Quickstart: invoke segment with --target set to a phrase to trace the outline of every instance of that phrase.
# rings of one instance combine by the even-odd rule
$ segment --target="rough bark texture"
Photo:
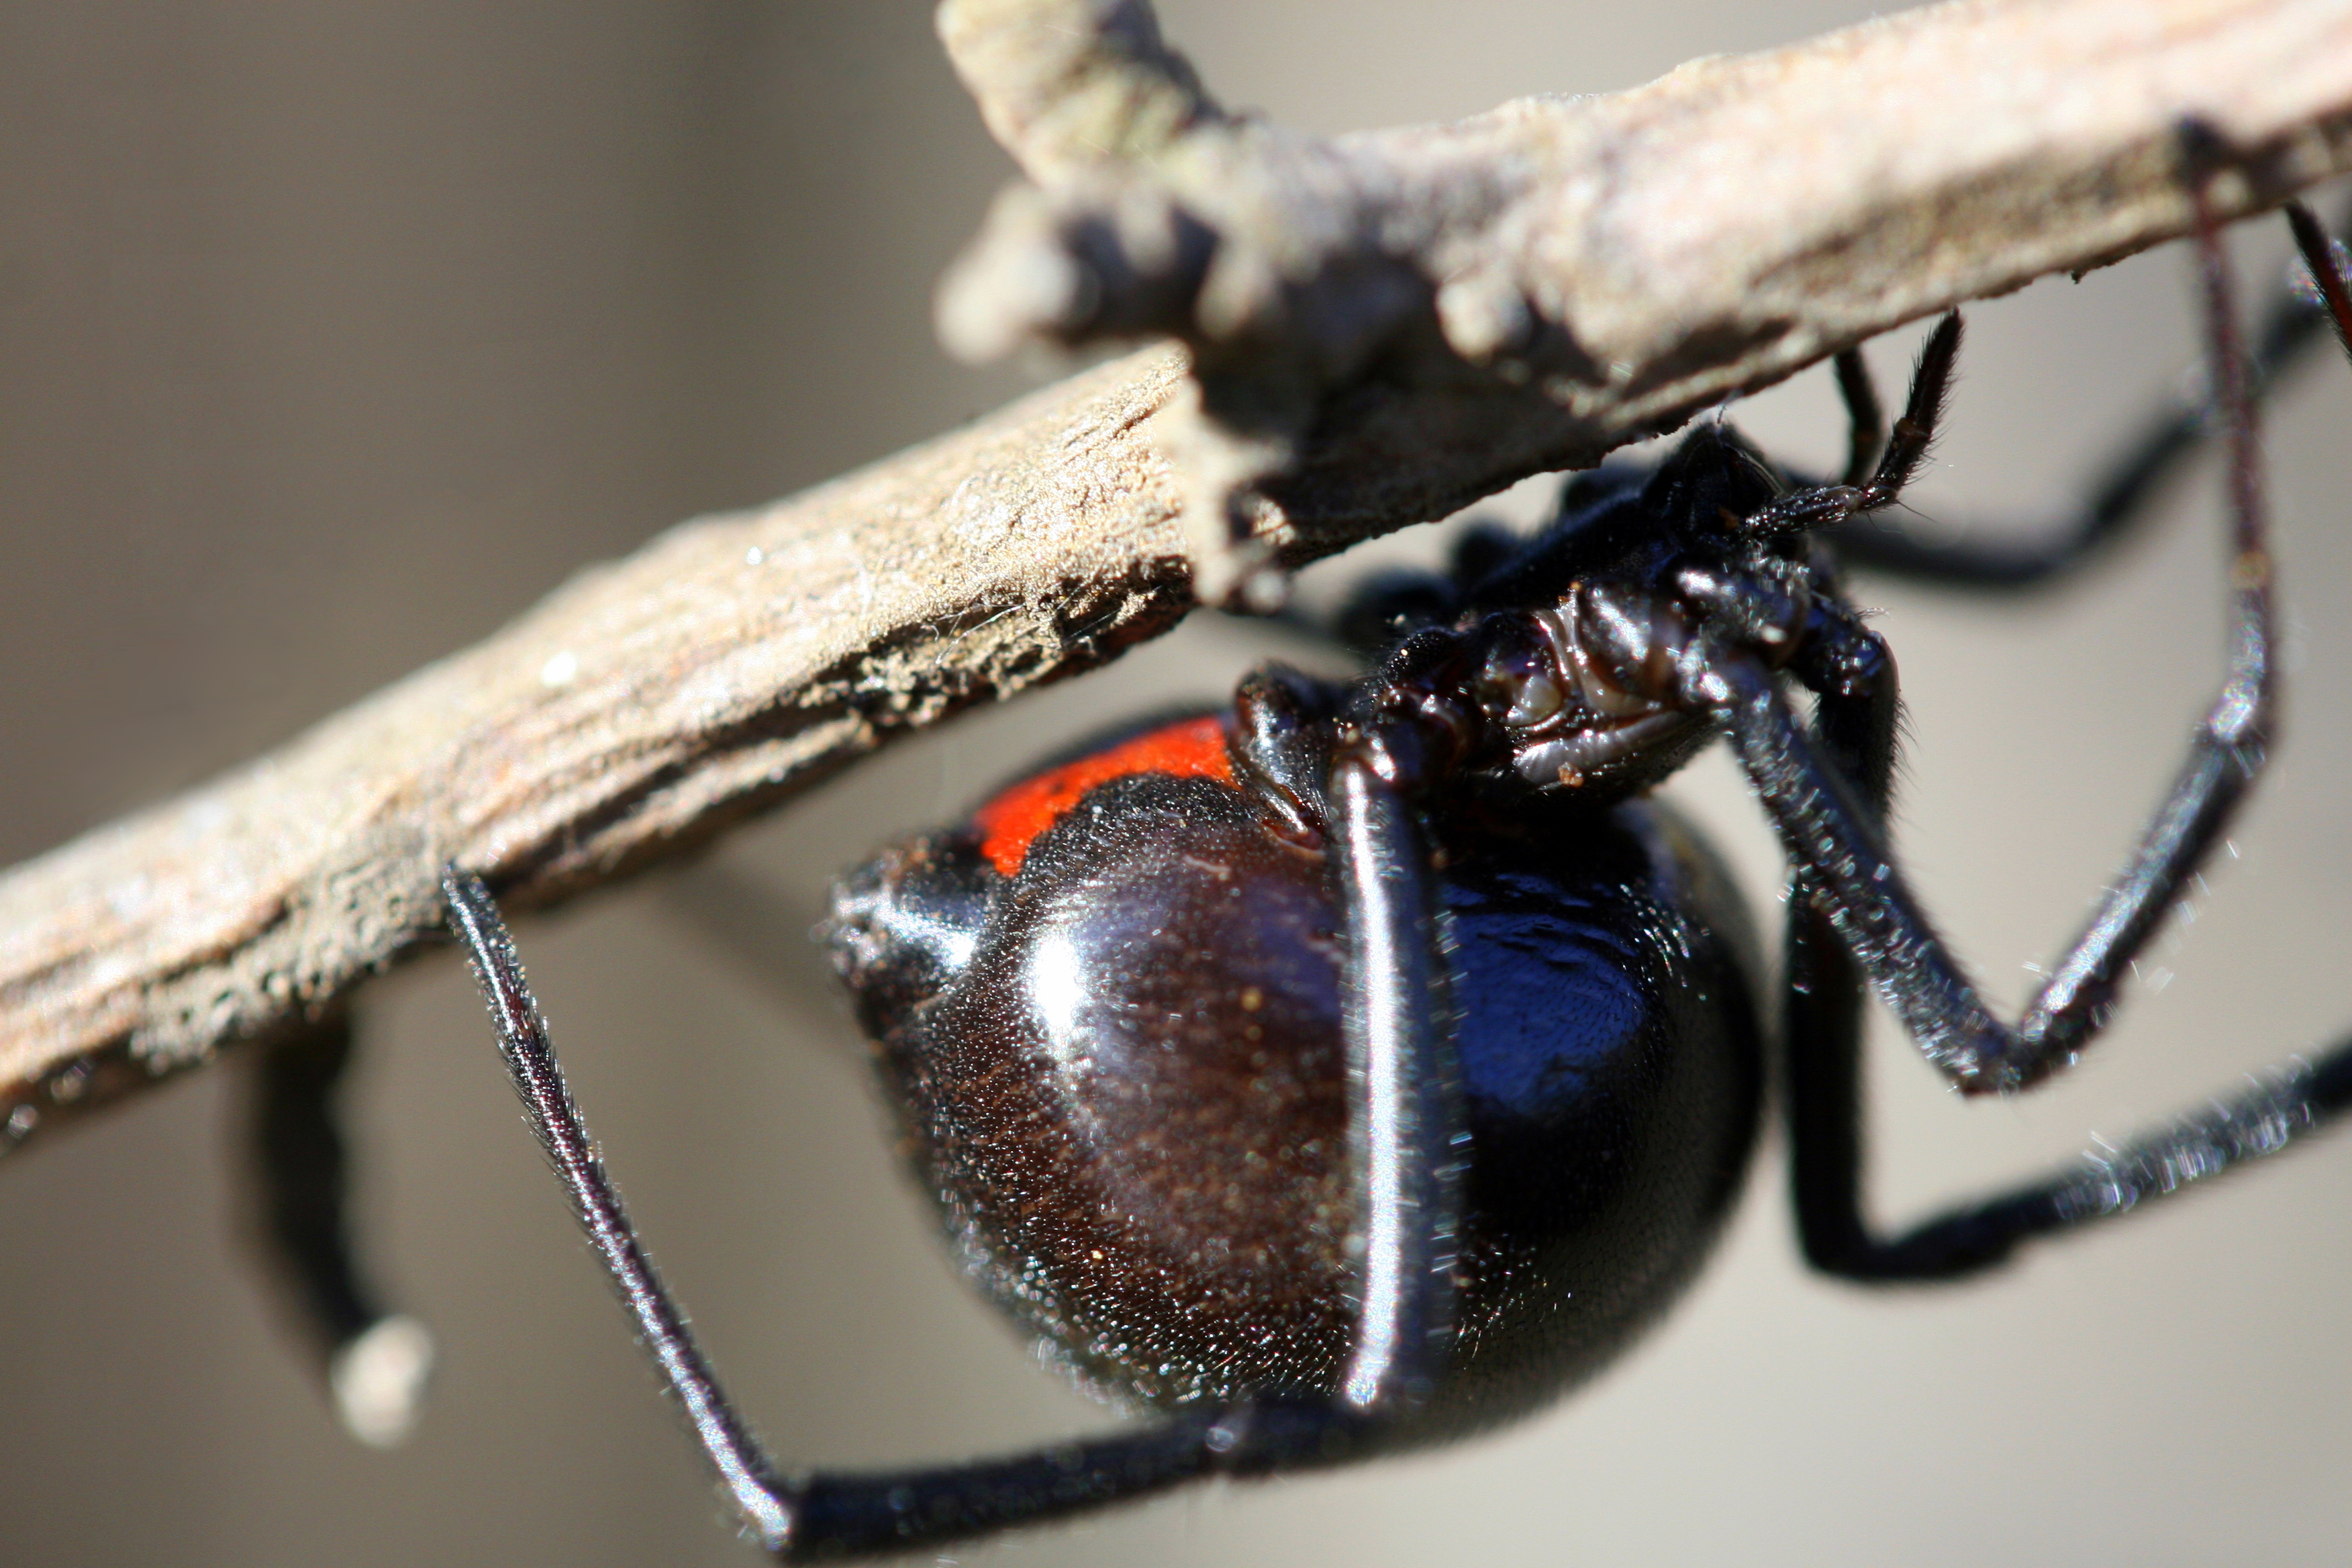
[[[1383,462],[1395,488],[1367,499],[1416,516],[1463,503],[1499,475],[1587,465],[1635,432],[1669,427],[1724,395],[1770,382],[1899,321],[2118,257],[2189,227],[2177,128],[2192,117],[2227,143],[2242,177],[2222,184],[2224,210],[2252,211],[2342,163],[2352,99],[2352,16],[2328,0],[1979,0],[1895,15],[1786,50],[1696,60],[1642,89],[1601,97],[1527,99],[1458,123],[1316,138],[1218,109],[1135,0],[945,0],[940,31],[994,132],[1037,184],[1009,191],[941,293],[941,331],[950,345],[977,357],[1029,339],[1068,343],[1146,332],[1176,335],[1195,353],[1197,406],[1175,425],[1203,598],[1278,599],[1272,566],[1300,531],[1369,522],[1330,490],[1360,490],[1362,461]]]
[[[319,1013],[439,931],[438,867],[454,858],[524,906],[582,892],[775,801],[909,728],[1098,662],[1174,623],[1192,603],[1182,503],[1212,521],[1198,536],[1226,584],[1454,509],[1537,470],[1572,466],[1911,318],[2157,244],[2185,227],[2175,128],[2193,113],[2231,148],[2221,207],[2250,212],[2352,163],[2352,18],[2336,0],[2008,0],[1935,7],[1754,58],[1703,60],[1622,95],[1521,102],[1463,123],[1318,141],[1222,114],[1159,41],[1143,6],[997,1],[945,7],[941,26],[992,127],[1047,188],[1009,200],[943,297],[943,319],[965,349],[1164,331],[1186,341],[1204,373],[1158,349],[1092,371],[976,426],[769,510],[686,524],[628,560],[588,573],[488,642],[422,671],[246,768],[0,878],[0,1146],[227,1044]],[[1221,553],[1226,517],[1248,521],[1265,552]]]
[[[350,985],[439,932],[438,868],[451,859],[481,871],[515,905],[546,904],[613,878],[818,778],[898,731],[1102,660],[1174,623],[1188,605],[1173,480],[1148,426],[1181,374],[1180,356],[1161,349],[1097,368],[956,434],[769,509],[686,523],[625,561],[587,571],[488,642],[417,672],[251,766],[16,869],[0,883],[0,1080],[11,1087],[16,1135],[233,1040],[331,1005]]]

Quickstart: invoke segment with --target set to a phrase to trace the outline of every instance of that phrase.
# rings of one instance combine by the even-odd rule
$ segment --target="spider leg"
[[[2230,300],[2225,259],[2209,216],[2200,224],[2208,321],[2230,454],[2234,531],[2230,581],[2232,643],[2229,673],[2169,793],[2091,921],[2014,1026],[1994,1017],[1921,910],[1887,849],[1874,795],[1884,786],[1855,778],[1836,738],[1818,738],[1796,719],[1763,658],[1717,626],[1691,641],[1683,653],[1682,701],[1723,714],[1738,754],[1798,869],[1807,894],[1927,1057],[1968,1091],[2015,1090],[2068,1065],[2106,1023],[2123,976],[2215,844],[2262,767],[2269,740],[2277,688],[2270,656],[2270,576],[2250,400]],[[1865,628],[1830,623],[1811,634],[1828,644],[1870,637]],[[1894,666],[1882,653],[1883,679],[1891,689]]]
[[[1427,849],[1412,810],[1366,756],[1343,754],[1332,770],[1329,805],[1348,942],[1347,1028],[1351,1089],[1351,1147],[1366,1247],[1363,1289],[1353,1353],[1342,1381],[1341,1398],[1353,1409],[1378,1414],[1409,1408],[1426,1399],[1451,1333],[1461,1147],[1466,1141],[1454,1067],[1444,972],[1437,946]]]
[[[1762,539],[1826,528],[1893,505],[1917,473],[1938,429],[1962,334],[1962,320],[1957,310],[1943,316],[1922,349],[1913,374],[1904,413],[1895,422],[1875,468],[1864,479],[1832,486],[1801,485],[1738,521],[1741,533]],[[1849,472],[1865,468],[1864,447],[1877,446],[1879,414],[1874,389],[1859,357],[1850,352],[1838,357],[1837,373],[1851,420]]]
[[[2053,584],[2146,521],[2158,493],[2214,431],[2208,401],[2190,390],[2151,415],[2142,427],[2121,444],[2103,468],[2078,516],[2040,539],[1927,542],[1890,521],[1858,515],[1839,529],[1834,542],[1843,562],[1864,570],[1954,589],[1982,591],[2029,588]],[[2283,281],[2263,310],[2248,375],[2250,398],[2261,402],[2323,341],[2323,325],[2331,325],[2352,354],[2352,299],[2347,299],[2341,256],[2317,218],[2299,202],[2285,206],[2299,249],[2320,294],[2318,305]],[[1849,387],[1845,355],[1838,366],[1841,389]]]
[[[1333,807],[1356,1000],[1348,1019],[1352,1116],[1367,1259],[1355,1346],[1338,1396],[1271,1394],[1244,1402],[1184,1410],[1150,1427],[979,1463],[858,1475],[782,1475],[728,1399],[679,1307],[654,1270],[567,1089],[511,941],[485,887],[451,868],[443,879],[453,927],[469,952],[525,1112],[670,1392],[678,1401],[746,1531],[782,1562],[889,1553],[1092,1510],[1214,1475],[1251,1476],[1345,1458],[1426,1394],[1449,1332],[1458,1131],[1432,931],[1425,851],[1410,808],[1360,760],[1343,760],[1332,770]]]
[[[2352,1104],[2352,1038],[2338,1043],[2315,1060],[2292,1062],[2216,1094],[2199,1109],[2035,1182],[1959,1205],[1886,1237],[1873,1231],[1864,1204],[1861,1068],[1862,998],[1858,973],[1822,916],[1810,910],[1790,923],[1784,1068],[1793,1194],[1801,1244],[1809,1262],[1827,1273],[1861,1280],[1934,1280],[1960,1277],[2003,1260],[2022,1241],[2122,1214],[2196,1185],[2322,1129]]]
[[[2321,1127],[2352,1103],[2352,1039],[2315,1061],[2293,1063],[2213,1097],[2203,1108],[2038,1182],[1958,1206],[1886,1237],[1873,1231],[1863,1197],[1863,974],[1801,875],[1790,908],[1782,1001],[1784,1110],[1789,1124],[1792,1194],[1807,1260],[1823,1271],[1859,1280],[1922,1280],[1955,1278],[1999,1262],[2022,1240],[2129,1211],[2271,1152]],[[1812,645],[1799,678],[1817,692],[1813,737],[1874,820],[1883,822],[1895,753],[1896,683],[1883,644],[1853,618]]]
[[[1807,894],[1926,1054],[1963,1089],[1974,1092],[2020,1089],[2070,1063],[2108,1019],[2122,977],[2221,835],[2261,762],[2258,743],[2225,730],[2229,705],[2198,734],[2190,760],[2095,917],[2015,1026],[1996,1019],[1925,915],[1886,848],[1875,814],[1791,712],[1759,660],[1736,652],[1716,657],[1710,675],[1724,683],[1734,747],[1802,876]],[[2263,718],[2267,704],[2249,702],[2250,717]]]
[[[1858,487],[1868,478],[1886,434],[1884,412],[1867,363],[1858,347],[1841,351],[1833,359],[1834,376],[1849,418],[1849,456],[1841,481],[1846,487]]]
[[[256,1065],[250,1127],[262,1241],[291,1290],[299,1314],[314,1339],[338,1415],[351,1435],[374,1447],[403,1442],[415,1421],[432,1360],[431,1338],[417,1320],[384,1311],[361,1275],[347,1223],[348,1159],[335,1106],[353,1046],[350,1017],[340,1014],[267,1045]]]
[[[2352,358],[2352,280],[2347,280],[2347,269],[2352,268],[2352,258],[2327,232],[2309,208],[2299,201],[2290,201],[2283,207],[2319,306],[2325,309],[2342,352]],[[2285,293],[2300,298],[2300,291],[2291,287]]]

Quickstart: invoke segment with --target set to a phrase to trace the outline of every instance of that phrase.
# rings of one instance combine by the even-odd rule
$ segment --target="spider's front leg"
[[[2039,1181],[1969,1202],[1889,1236],[1873,1229],[1864,1199],[1863,1100],[1864,975],[1826,908],[1801,871],[1790,901],[1781,1009],[1783,1109],[1789,1125],[1791,1186],[1801,1239],[1809,1262],[1827,1272],[1863,1280],[1933,1280],[1960,1277],[2005,1258],[2023,1240],[2118,1215],[2284,1148],[2352,1106],[2352,1040],[2313,1061],[2299,1061],[2231,1087],[2170,1123],[2126,1139],[2120,1147]],[[1882,837],[1895,753],[1897,689],[1895,663],[1880,639],[1849,614],[1833,609],[1822,615],[1790,671],[1816,696],[1811,741],[1819,756],[1843,781],[1853,805]]]
[[[2055,584],[2151,519],[2159,491],[2216,431],[2212,403],[2198,389],[2179,392],[2116,447],[2101,466],[2074,515],[2028,540],[1968,538],[1947,542],[1930,541],[1875,516],[1859,515],[1838,531],[1835,548],[1848,564],[1939,588],[1975,592],[2016,592]],[[2331,334],[2352,353],[2352,299],[2344,288],[2342,249],[2306,206],[2292,201],[2284,206],[2311,288],[2283,279],[2261,310],[2246,373],[2249,400],[2261,405]],[[1839,354],[1835,371],[1853,431],[1845,485],[1861,485],[1882,424],[1870,375],[1858,350]]]
[[[1896,695],[1893,660],[1824,580],[1794,648],[1759,639],[1769,584],[1725,582],[1673,647],[1676,700],[1721,716],[1795,866],[1784,1019],[1795,1194],[1808,1258],[1831,1271],[1868,1279],[1943,1279],[1996,1261],[2022,1238],[2125,1211],[2284,1146],[2352,1104],[2352,1041],[2216,1097],[2202,1109],[2082,1167],[1959,1209],[1889,1239],[1871,1233],[1860,1197],[1861,979],[1867,977],[1930,1056],[1966,1089],[2017,1089],[2067,1064],[2108,1019],[2119,979],[2215,843],[2263,762],[2276,697],[2270,656],[2269,559],[2254,467],[2252,401],[2231,318],[2223,259],[2209,222],[2201,236],[2216,385],[2230,441],[2236,526],[2231,583],[2233,641],[2229,676],[2172,790],[2098,913],[2016,1026],[1993,1018],[1918,908],[1885,842],[1885,807],[1893,769]],[[1591,631],[1683,626],[1657,606],[1628,603],[1586,617]],[[1811,727],[1799,721],[1779,687],[1776,668],[1793,676],[1817,698]],[[1626,647],[1616,662],[1630,668],[1654,651]],[[1799,493],[1790,515],[1818,504]]]
[[[1927,920],[1886,847],[1871,781],[1858,784],[1792,712],[1771,668],[1790,653],[1759,645],[1720,607],[1675,652],[1675,700],[1718,714],[1812,901],[1925,1053],[1968,1092],[2013,1091],[2068,1065],[2105,1024],[2122,978],[2221,837],[2265,761],[2278,690],[2272,655],[2271,562],[2256,466],[2253,410],[2231,307],[2225,258],[2209,220],[2200,239],[2214,374],[2230,447],[2234,528],[2229,581],[2231,644],[2228,675],[2169,792],[2091,921],[2014,1025],[1996,1018]],[[1775,504],[1755,530],[1768,535],[1844,498],[1836,491],[1811,491]],[[1942,372],[1932,342],[1910,405],[1914,416],[1938,402]],[[1597,635],[1645,622],[1622,614],[1592,617]],[[1880,471],[1885,475],[1906,446],[1901,425]],[[1923,451],[1932,419],[1906,419],[1920,427],[1913,450]],[[1624,647],[1615,657],[1628,668],[1649,649]]]

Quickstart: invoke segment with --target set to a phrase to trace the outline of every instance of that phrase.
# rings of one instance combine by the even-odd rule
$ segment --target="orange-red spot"
[[[1033,841],[1062,817],[1089,789],[1115,779],[1146,773],[1213,778],[1233,783],[1221,716],[1207,715],[1150,731],[1013,785],[982,806],[973,817],[982,835],[982,851],[1002,876],[1016,875]]]

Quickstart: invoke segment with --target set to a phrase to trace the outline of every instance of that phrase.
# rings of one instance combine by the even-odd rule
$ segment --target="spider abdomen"
[[[833,947],[861,1003],[916,1170],[974,1278],[1086,1381],[1113,1397],[1164,1407],[1269,1390],[1330,1392],[1349,1352],[1355,1284],[1339,919],[1322,858],[1276,837],[1226,773],[1190,765],[1094,781],[1010,856],[989,820],[891,852],[850,879],[836,897]],[[1670,816],[1642,806],[1538,808],[1503,825],[1450,816],[1439,874],[1470,1142],[1454,1354],[1433,1403],[1397,1437],[1432,1439],[1526,1412],[1599,1365],[1667,1301],[1700,1259],[1737,1188],[1754,1134],[1760,1069],[1743,916],[1714,861]]]

